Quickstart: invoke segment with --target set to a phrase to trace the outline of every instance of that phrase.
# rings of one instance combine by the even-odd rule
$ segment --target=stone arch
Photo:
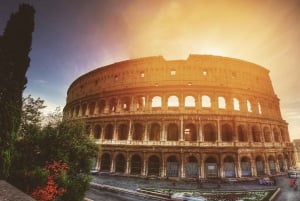
[[[231,125],[226,123],[222,125],[221,128],[221,135],[222,141],[227,142],[232,142],[233,140],[233,129]]]
[[[271,174],[275,174],[276,172],[276,164],[275,157],[273,155],[269,155],[268,160],[269,170]]]
[[[83,103],[82,106],[81,110],[82,108],[82,113],[81,114],[82,116],[86,116],[87,112],[87,103]]]
[[[144,96],[137,96],[137,98],[136,96],[134,100],[136,111],[143,111],[145,109],[146,105],[146,97]]]
[[[219,173],[218,175],[218,161],[215,157],[211,156],[210,156],[206,158],[205,163],[205,177],[208,178],[214,178],[218,177]]]
[[[109,111],[112,112],[116,112],[117,111],[117,107],[118,101],[116,98],[111,98],[109,101]]]
[[[170,107],[179,107],[179,100],[177,96],[173,95],[171,96],[169,96],[168,99],[167,106]]]
[[[241,158],[241,176],[244,177],[252,176],[251,165],[251,159],[247,156],[245,156]]]
[[[204,125],[203,129],[204,141],[209,142],[215,142],[217,139],[217,130],[215,125],[211,123],[208,123]]]
[[[240,102],[238,98],[233,98],[233,109],[236,111],[240,111]]]
[[[278,130],[278,128],[274,127],[273,130],[274,141],[276,142],[280,142],[280,134]]]
[[[98,123],[97,125],[95,125],[93,132],[95,140],[96,139],[100,139],[101,135],[102,128],[101,127]]]
[[[119,125],[118,128],[118,140],[127,140],[128,138],[129,128],[127,124],[123,123]]]
[[[107,126],[106,124],[105,132],[105,136],[104,136],[106,140],[112,140],[113,138],[114,126],[112,124],[108,124]]]
[[[224,97],[220,96],[218,98],[218,108],[221,109],[226,109],[226,101]]]
[[[212,107],[211,99],[208,95],[204,95],[201,97],[202,107],[204,108],[208,108]]]
[[[278,155],[277,159],[278,159],[279,170],[280,172],[284,172],[284,159],[283,155],[279,154],[281,155]]]
[[[192,123],[189,123],[185,125],[184,130],[184,139],[187,141],[197,141],[197,132],[196,125]]]
[[[105,100],[100,100],[98,104],[99,104],[98,108],[99,106],[99,112],[100,114],[104,113],[106,104]]]
[[[193,96],[186,96],[185,99],[184,106],[187,107],[195,107],[196,106],[195,97]]]
[[[130,97],[126,96],[127,97],[122,97],[121,100],[121,106],[123,111],[129,112],[130,110],[131,105],[131,101]]]
[[[286,138],[285,131],[283,128],[280,128],[280,133],[281,135],[280,136],[281,142],[286,142]]]
[[[269,126],[268,128],[267,126],[263,128],[264,140],[266,142],[271,142],[271,132],[269,128]]]
[[[241,142],[246,142],[248,141],[248,137],[247,130],[245,125],[239,125],[238,128],[238,140]]]
[[[256,166],[256,171],[258,176],[264,175],[265,174],[264,165],[264,158],[262,156],[258,156],[255,158]]]
[[[125,158],[123,154],[118,154],[115,159],[115,172],[120,173],[125,173],[126,167],[126,162]]]
[[[248,112],[252,112],[252,105],[250,101],[248,100],[246,101],[247,105],[247,110]]]
[[[232,156],[226,156],[223,161],[223,167],[224,177],[234,177],[236,176],[235,169],[235,162]]]
[[[261,142],[261,135],[259,127],[257,125],[253,125],[251,128],[252,134],[253,142]]]
[[[162,98],[159,96],[154,96],[152,99],[151,103],[151,107],[154,108],[161,108],[162,106]]]
[[[111,166],[111,158],[110,154],[106,153],[103,153],[101,157],[101,161],[100,170],[102,172],[110,172]]]
[[[146,175],[151,176],[159,176],[160,168],[160,161],[159,157],[158,157],[155,155],[151,155],[148,159],[148,174]]]
[[[167,128],[167,141],[178,141],[179,139],[179,129],[177,124],[175,123],[170,123]]]
[[[131,158],[131,168],[130,173],[134,175],[140,175],[142,170],[142,159],[138,154],[134,154]]]
[[[88,115],[93,115],[95,112],[95,107],[96,103],[95,102],[91,102],[88,106]]]
[[[140,123],[134,123],[133,127],[134,129],[133,128],[132,140],[139,140],[139,141],[143,140],[144,130],[144,126]]]
[[[179,164],[176,156],[174,155],[172,155],[168,157],[166,161],[166,166],[167,168],[166,173],[167,177],[178,177],[179,175]]]
[[[160,136],[161,128],[159,124],[157,123],[152,123],[151,126],[149,136],[149,140],[152,141],[158,141],[160,140]]]
[[[192,155],[190,156],[188,156],[186,160],[187,160],[187,163],[185,165],[185,176],[191,178],[191,177],[195,177],[197,178],[199,174],[198,173],[198,161],[196,157]]]

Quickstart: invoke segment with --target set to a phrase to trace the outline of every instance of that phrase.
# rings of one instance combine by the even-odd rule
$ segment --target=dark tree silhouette
[[[16,139],[20,125],[22,106],[22,94],[27,82],[26,73],[30,62],[29,53],[31,49],[32,37],[32,33],[34,29],[34,18],[35,10],[31,5],[25,4],[21,4],[18,11],[10,16],[3,34],[0,38],[0,114],[0,179],[8,177],[12,154],[14,138]]]

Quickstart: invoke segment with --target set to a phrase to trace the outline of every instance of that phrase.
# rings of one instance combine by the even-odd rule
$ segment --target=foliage
[[[48,176],[47,177],[47,183],[43,186],[38,186],[31,194],[32,197],[39,201],[50,201],[62,195],[65,191],[65,189],[58,186],[57,181],[56,183],[55,178],[59,177],[62,173],[68,169],[68,168],[67,164],[61,161],[54,161],[51,163],[47,163],[44,169],[49,172]]]
[[[39,98],[35,99],[29,95],[27,97],[23,98],[22,110],[21,121],[21,134],[24,134],[26,131],[26,127],[33,125],[41,126],[42,121],[43,119],[41,110],[45,108],[44,101]]]
[[[16,150],[11,173],[10,182],[39,200],[50,200],[55,197],[55,200],[60,200],[71,201],[82,200],[85,193],[89,186],[90,177],[89,173],[92,165],[92,160],[98,153],[98,147],[90,137],[86,133],[86,125],[82,122],[75,122],[59,121],[58,118],[56,124],[49,124],[44,127],[42,127],[39,121],[24,121],[22,126],[24,134],[15,143]],[[38,101],[32,101],[28,102],[24,102],[24,108],[35,108],[36,111],[44,108],[36,106],[42,102]],[[27,114],[28,110],[24,110],[24,116],[29,116],[32,114],[39,114],[38,112],[29,110],[31,114]],[[68,168],[61,169],[59,163],[65,164]],[[28,104],[38,104],[34,106],[25,106]],[[49,161],[52,163],[49,167]],[[55,172],[57,168],[57,175]]]
[[[26,74],[30,62],[29,53],[31,49],[32,35],[34,27],[34,15],[35,11],[33,7],[26,4],[20,5],[17,13],[11,15],[3,34],[0,38],[0,117],[0,178],[7,178],[9,174],[9,169],[11,164],[13,147],[13,142],[17,135],[19,129],[21,117],[22,98],[22,94],[26,84],[27,83]]]

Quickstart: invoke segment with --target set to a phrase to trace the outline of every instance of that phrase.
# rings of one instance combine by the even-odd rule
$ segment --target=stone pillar
[[[129,120],[129,124],[128,135],[128,141],[132,141],[132,120]]]
[[[111,167],[110,173],[111,171],[111,173],[115,172],[115,159],[114,154],[112,154]]]
[[[205,165],[204,156],[201,152],[200,155],[200,176],[201,178],[205,178]]]
[[[185,170],[184,165],[184,155],[181,149],[180,157],[181,161],[180,159],[181,163],[180,168],[180,178],[185,178],[185,173],[184,168]]]
[[[256,162],[255,159],[251,158],[250,160],[251,164],[251,168],[252,176],[257,176]]]
[[[147,176],[148,169],[146,155],[145,150],[143,153],[143,163],[142,176]]]
[[[161,154],[162,157],[161,158],[162,163],[161,166],[162,166],[161,171],[161,177],[166,177],[166,168],[165,159],[165,155],[163,151]]]
[[[221,138],[221,132],[219,118],[217,121],[217,142],[221,142],[222,141]]]
[[[127,174],[127,175],[131,173],[130,169],[131,169],[130,157],[129,156],[128,152],[126,152],[126,163],[125,174]]]
[[[181,116],[180,119],[180,137],[179,141],[184,141],[183,132],[184,132],[183,129],[183,116]]]
[[[99,114],[99,104],[97,100],[95,103],[95,107],[94,114],[97,114],[95,115]]]
[[[143,140],[147,142],[149,141],[148,130],[148,121],[146,121],[145,124],[144,135],[144,139]]]
[[[268,158],[267,157],[265,153],[264,155],[264,164],[265,164],[264,168],[265,174],[270,175],[270,171]]]
[[[114,128],[113,135],[113,139],[111,140],[118,140],[118,136],[117,138],[118,133],[117,130],[118,132],[117,123],[115,119],[114,124]]]

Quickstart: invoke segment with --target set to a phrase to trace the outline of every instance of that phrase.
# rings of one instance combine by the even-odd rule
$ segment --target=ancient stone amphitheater
[[[81,76],[72,83],[67,92],[67,103],[64,109],[64,118],[71,120],[83,119],[86,123],[88,132],[102,148],[95,167],[101,172],[129,175],[188,178],[233,178],[254,177],[267,174],[279,174],[285,171],[295,163],[293,156],[293,149],[290,141],[287,123],[283,120],[280,112],[279,101],[273,89],[268,70],[258,65],[237,59],[206,55],[190,55],[187,60],[175,60],[169,61],[160,56],[128,60],[101,67]]]

